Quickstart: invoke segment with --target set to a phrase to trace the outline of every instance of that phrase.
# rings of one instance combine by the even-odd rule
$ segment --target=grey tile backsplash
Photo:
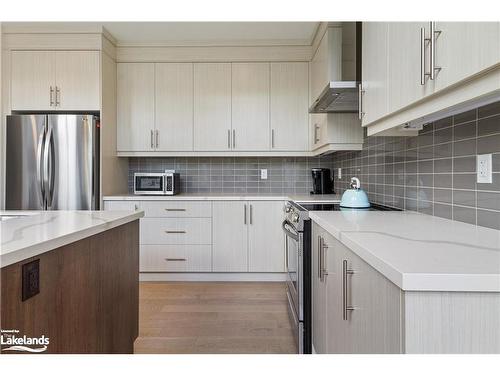
[[[300,194],[305,194],[310,192],[312,188],[311,168],[318,167],[333,168],[333,155],[328,156],[306,158],[296,157],[189,157],[155,158],[129,158],[129,191],[133,192],[133,176],[135,172],[160,172],[166,169],[174,169],[181,175],[181,191],[194,193],[212,192],[219,193]],[[260,169],[267,169],[268,176],[266,180],[260,179]]]
[[[497,102],[425,125],[417,137],[365,137],[362,151],[344,152],[334,154],[333,165],[342,168],[342,179],[337,179],[337,170],[334,171],[336,192],[341,193],[347,188],[351,177],[356,176],[361,179],[362,186],[367,192],[371,201],[408,210],[414,210],[424,213],[492,228],[500,229],[500,102]],[[476,183],[476,154],[493,153],[493,184]]]
[[[352,176],[357,176],[373,202],[497,229],[500,229],[500,101],[425,125],[417,137],[385,137],[381,136],[365,137],[362,151],[339,152],[332,155],[311,158],[289,157],[186,157],[164,158],[129,158],[129,191],[133,191],[133,172],[159,172],[169,168],[181,173],[181,189],[185,192],[248,193],[271,194],[306,194],[310,192],[312,183],[310,169],[314,167],[334,168],[335,191],[340,194],[346,189]],[[476,184],[476,156],[476,154],[493,153],[493,184]],[[268,169],[268,180],[260,180],[260,169]],[[337,178],[337,167],[343,168],[342,179]]]

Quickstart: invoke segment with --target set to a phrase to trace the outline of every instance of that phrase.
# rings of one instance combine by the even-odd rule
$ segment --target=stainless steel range
[[[297,346],[299,354],[308,354],[312,352],[312,292],[311,288],[312,278],[312,255],[311,222],[309,218],[309,211],[327,211],[356,210],[360,209],[345,209],[340,207],[339,203],[327,203],[323,202],[313,203],[300,203],[289,201],[285,206],[285,217],[281,227],[286,235],[286,250],[287,294],[289,305],[289,315],[293,325],[297,342]],[[370,208],[361,210],[380,211],[389,211],[397,209],[380,205],[372,204]]]

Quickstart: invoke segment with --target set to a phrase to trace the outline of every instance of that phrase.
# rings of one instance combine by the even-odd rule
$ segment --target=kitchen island
[[[133,345],[138,333],[139,218],[143,216],[143,211],[128,212],[122,211],[109,212],[101,211],[6,211],[0,213],[7,220],[0,221],[1,239],[1,312],[2,344],[2,352],[42,351],[49,353],[133,353]],[[46,345],[10,345],[8,339],[13,337],[48,338]]]
[[[315,350],[320,353],[500,353],[500,231],[413,212],[379,212],[357,211],[313,212],[309,214],[313,222],[313,327],[316,321],[316,329],[313,336]]]

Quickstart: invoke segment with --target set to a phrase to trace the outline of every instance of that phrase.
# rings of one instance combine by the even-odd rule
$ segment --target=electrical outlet
[[[342,168],[338,168],[338,174],[337,174],[339,181],[342,177]]]
[[[481,155],[477,155],[477,183],[492,183],[492,154],[483,154]]]
[[[260,172],[260,178],[264,180],[268,178],[268,172],[267,174],[268,170],[266,169],[261,169]]]
[[[40,286],[39,263],[39,259],[30,262],[22,265],[22,302],[34,296],[40,292]]]

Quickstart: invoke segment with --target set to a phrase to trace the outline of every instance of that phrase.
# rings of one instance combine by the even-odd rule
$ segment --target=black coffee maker
[[[312,172],[313,185],[313,189],[310,194],[333,194],[333,183],[330,172],[330,169],[324,168],[314,168],[310,171]]]

